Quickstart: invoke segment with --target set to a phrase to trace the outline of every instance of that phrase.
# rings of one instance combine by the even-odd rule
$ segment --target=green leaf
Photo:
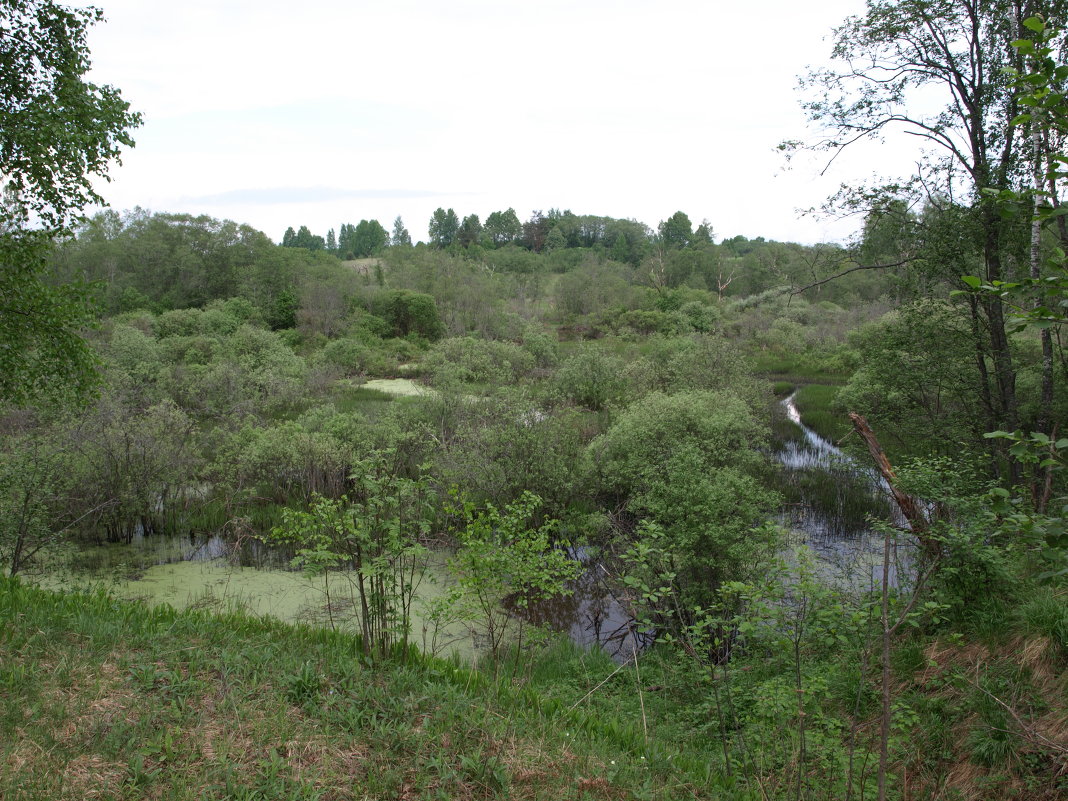
[[[1023,25],[1029,29],[1037,33],[1043,33],[1046,27],[1044,21],[1039,17],[1033,16],[1023,20]]]

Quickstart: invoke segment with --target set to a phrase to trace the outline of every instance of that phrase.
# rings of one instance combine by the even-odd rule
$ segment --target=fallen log
[[[941,555],[941,543],[928,537],[929,522],[920,505],[915,498],[899,489],[897,477],[885,453],[882,449],[875,434],[863,416],[849,411],[849,416],[857,433],[864,441],[876,465],[887,484],[912,533],[916,535],[925,554],[935,558]]]

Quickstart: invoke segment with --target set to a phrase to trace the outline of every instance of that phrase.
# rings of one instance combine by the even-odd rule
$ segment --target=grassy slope
[[[738,743],[756,749],[759,770],[727,781],[716,754],[720,729],[707,675],[648,655],[639,678],[628,669],[606,678],[612,668],[561,644],[536,666],[523,688],[416,654],[372,669],[361,664],[352,636],[265,620],[147,607],[98,595],[62,595],[0,579],[0,799],[21,799],[567,799],[792,798],[799,742],[789,672],[778,652],[743,653],[733,667]],[[1068,795],[1068,608],[1062,591],[1035,588],[989,607],[989,636],[904,636],[893,656],[895,715],[890,798],[1024,798],[1051,801]],[[875,665],[861,694],[849,653],[832,650],[805,658],[806,685],[810,686],[806,798],[841,797],[851,724],[857,732],[855,799],[874,798],[878,717]],[[640,721],[647,718],[654,744],[644,745]]]
[[[453,666],[413,655],[375,669],[361,665],[352,636],[269,621],[147,607],[93,595],[55,594],[0,579],[0,799],[108,798],[227,799],[507,798],[583,799],[702,797],[684,766],[642,746],[638,732],[567,710],[564,705]]]

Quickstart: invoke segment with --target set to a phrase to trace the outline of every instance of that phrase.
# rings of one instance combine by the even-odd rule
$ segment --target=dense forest
[[[139,121],[111,88],[86,85],[85,103],[101,107],[94,160],[72,159],[33,124],[0,158],[17,182],[3,213],[0,345],[0,599],[5,647],[0,659],[0,794],[10,798],[99,797],[249,798],[1063,798],[1068,792],[1068,540],[1063,428],[1068,416],[1066,225],[1060,204],[1068,126],[1062,34],[1028,9],[1005,3],[874,2],[835,33],[835,53],[849,69],[808,75],[808,114],[829,133],[813,147],[831,152],[902,125],[936,148],[911,181],[844,189],[830,204],[864,219],[855,242],[808,245],[725,236],[680,210],[657,225],[561,210],[433,212],[428,241],[415,243],[403,220],[344,223],[320,236],[295,219],[279,241],[237,221],[139,210],[78,215],[95,196],[84,175],[100,173]],[[296,627],[236,613],[226,592],[182,601],[192,612],[135,605],[140,580],[155,568],[153,542],[219,547],[218,564],[270,567],[315,581],[317,608]],[[60,29],[29,23],[29,1],[14,3],[5,21],[47,45]],[[946,109],[926,118],[905,105],[916,86],[947,92]],[[40,90],[15,86],[0,111],[17,122]],[[552,609],[594,625],[597,637],[573,644]],[[79,45],[93,14],[65,10],[66,35]],[[71,69],[5,43],[44,77]]]

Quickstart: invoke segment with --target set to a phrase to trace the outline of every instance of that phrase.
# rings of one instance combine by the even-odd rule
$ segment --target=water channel
[[[804,545],[815,553],[828,578],[839,584],[862,591],[876,587],[881,582],[883,535],[872,532],[871,520],[885,521],[899,527],[906,524],[900,510],[892,503],[888,485],[877,470],[862,465],[831,442],[803,424],[794,392],[780,402],[781,410],[800,435],[784,440],[774,456],[784,470],[785,493],[791,501],[785,505],[779,521],[787,531],[789,546]],[[895,543],[894,564],[891,568],[891,580],[896,585],[898,569],[912,561],[911,545]]]
[[[322,577],[312,577],[290,567],[291,555],[252,538],[234,542],[219,534],[204,536],[151,535],[135,537],[129,545],[72,546],[61,556],[68,569],[42,571],[33,579],[52,588],[104,587],[119,597],[188,608],[244,612],[317,625],[354,625],[354,612],[344,592],[330,592]],[[881,539],[870,534],[866,515],[889,517],[890,510],[878,478],[803,424],[792,394],[781,402],[782,411],[797,429],[774,454],[782,466],[789,501],[779,519],[788,532],[788,550],[803,544],[813,550],[833,580],[854,582],[860,589],[871,583],[881,551]],[[608,567],[581,550],[574,554],[585,562],[586,570],[575,583],[573,595],[535,609],[530,617],[570,636],[573,641],[584,646],[600,646],[618,659],[628,657],[642,643],[636,642],[626,606],[616,597]],[[437,624],[425,611],[451,585],[444,552],[430,555],[414,607],[411,639],[428,651],[478,656],[471,634],[459,624]]]

